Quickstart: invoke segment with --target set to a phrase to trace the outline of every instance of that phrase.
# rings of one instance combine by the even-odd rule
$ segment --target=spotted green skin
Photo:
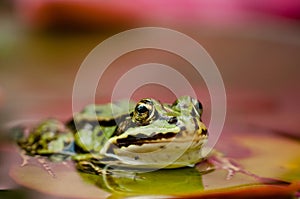
[[[125,101],[114,104],[96,105],[90,105],[84,108],[82,112],[75,114],[72,120],[65,123],[53,119],[44,121],[34,129],[30,131],[29,136],[21,138],[18,142],[19,146],[23,149],[30,155],[45,155],[51,157],[55,157],[72,158],[77,164],[77,168],[83,171],[94,173],[100,173],[103,166],[108,165],[113,165],[125,167],[142,168],[175,168],[187,166],[192,166],[202,160],[201,150],[208,137],[207,129],[201,120],[202,110],[202,104],[197,100],[188,96],[183,96],[178,99],[172,104],[163,104],[154,99],[143,99],[136,104]]]

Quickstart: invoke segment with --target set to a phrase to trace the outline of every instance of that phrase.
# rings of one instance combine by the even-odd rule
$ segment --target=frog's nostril
[[[168,121],[169,124],[176,124],[178,120],[177,119],[176,117],[171,117]]]

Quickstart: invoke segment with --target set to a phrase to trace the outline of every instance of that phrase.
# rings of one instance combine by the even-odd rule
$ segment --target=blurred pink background
[[[0,82],[0,103],[5,115],[2,120],[6,121],[15,120],[19,121],[43,118],[53,116],[65,119],[71,116],[72,89],[76,73],[80,65],[91,50],[103,40],[122,31],[135,27],[154,26],[170,28],[181,32],[195,39],[205,48],[217,65],[222,75],[228,96],[229,113],[232,111],[236,114],[228,114],[229,118],[241,113],[253,114],[255,120],[262,121],[256,114],[268,113],[274,109],[295,115],[293,107],[299,104],[297,99],[290,103],[285,102],[299,97],[299,93],[294,91],[299,89],[300,41],[300,2],[296,0],[288,0],[284,1],[276,0],[267,1],[249,0],[241,1],[235,0],[223,1],[219,0],[207,1],[150,1],[140,0],[132,2],[119,1],[49,0],[40,1],[30,0],[19,0],[11,1],[5,0],[0,5],[1,26],[0,43],[0,61],[1,65]],[[193,71],[187,62],[169,53],[150,50],[133,52],[121,57],[112,64],[104,77],[100,82],[104,87],[97,95],[97,102],[107,101],[115,83],[122,74],[136,65],[151,62],[155,62],[167,64],[184,73],[190,80],[206,108],[205,118],[209,118],[210,100],[204,82],[197,82],[200,78],[193,76]],[[160,100],[173,101],[175,96],[165,88],[148,85],[139,89],[134,96],[136,98],[159,93]],[[282,124],[277,127],[298,129],[298,123],[285,121],[288,127]],[[273,119],[262,123],[272,123]],[[283,114],[274,114],[278,117]]]
[[[135,1],[59,0],[5,0],[0,2],[0,127],[5,128],[11,125],[34,122],[50,117],[66,120],[72,116],[72,92],[74,80],[79,67],[90,51],[102,41],[122,31],[137,27],[152,26],[171,28],[187,35],[199,42],[205,48],[217,65],[223,78],[227,94],[228,108],[224,133],[241,133],[237,130],[241,126],[254,126],[298,138],[300,126],[300,78],[300,0],[242,0],[181,1],[177,0],[153,1],[139,0]],[[148,49],[141,52],[133,52],[121,57],[113,63],[100,83],[106,87],[98,92],[96,102],[107,102],[114,84],[123,73],[136,65],[151,62],[163,63],[171,66],[185,74],[191,82],[204,106],[204,121],[208,122],[210,114],[210,98],[204,83],[198,81],[187,62],[169,53]],[[174,101],[174,95],[164,88],[148,85],[139,89],[135,94],[135,98],[151,95],[155,95],[163,101]],[[5,178],[0,179],[0,187],[7,185]],[[7,168],[1,171],[1,176],[7,176]],[[1,145],[0,149],[6,153],[5,145]]]
[[[47,0],[43,1],[27,0],[17,0],[16,5],[17,11],[21,20],[31,26],[41,28],[57,26],[80,26],[98,28],[109,26],[124,26],[145,25],[148,23],[159,25],[176,26],[196,26],[200,24],[207,24],[215,26],[234,25],[240,25],[244,23],[255,23],[270,19],[274,22],[280,18],[295,20],[300,20],[300,2],[297,0],[288,0],[284,1],[280,0],[261,0],[246,0],[242,1],[236,0],[221,1],[223,0],[203,1],[192,0],[184,1],[177,0],[151,1],[140,0],[132,2],[117,0],[119,1],[75,0],[77,1],[67,0]]]

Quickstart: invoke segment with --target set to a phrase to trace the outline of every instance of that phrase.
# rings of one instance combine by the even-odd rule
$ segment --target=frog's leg
[[[99,175],[107,174],[111,175],[113,170],[113,167],[111,167],[112,163],[116,160],[111,160],[101,155],[97,154],[89,153],[85,153],[87,154],[78,154],[72,157],[72,160],[75,161],[76,165],[76,168],[80,171],[87,173]]]
[[[76,164],[77,171],[78,170],[87,173],[99,175],[103,174],[103,169],[105,165],[106,164],[98,163],[100,162],[99,159],[103,158],[101,157],[91,153],[86,153],[84,154],[77,154],[73,156],[72,155],[72,159]],[[98,162],[96,165],[95,162]]]
[[[49,119],[41,123],[35,128],[31,130],[26,130],[29,135],[24,135],[17,140],[18,145],[28,154],[33,156],[36,155],[48,156],[56,154],[69,155],[74,153],[72,147],[74,143],[73,133],[68,129],[65,126],[62,122],[53,119]]]
[[[107,158],[98,154],[97,155],[90,153],[86,153],[88,154],[79,154],[73,157],[73,159],[76,163],[76,168],[80,171],[87,173],[99,175],[103,175],[104,178],[111,178],[108,176],[123,176],[127,178],[130,178],[135,179],[136,177],[136,172],[133,170],[127,169],[123,167],[119,166],[117,166],[117,160]]]
[[[18,144],[22,150],[21,155],[23,159],[21,166],[25,166],[29,160],[29,156],[33,156],[51,176],[55,177],[54,173],[49,166],[44,156],[48,157],[50,161],[59,162],[63,161],[68,157],[75,153],[72,147],[74,147],[74,140],[72,132],[66,128],[64,124],[57,120],[51,119],[42,122],[33,129],[23,128],[22,133],[16,140]]]
[[[231,159],[230,159],[227,157],[226,157],[220,152],[216,150],[211,150],[210,154],[202,161],[196,164],[196,169],[203,174],[205,174],[213,171],[218,169],[222,169],[227,171],[227,174],[226,179],[229,180],[238,172],[242,172],[242,168]]]
[[[96,166],[92,163],[88,161],[84,160],[77,162],[76,163],[76,167],[79,171],[83,171],[81,172],[87,173],[99,175],[103,174],[103,168]]]

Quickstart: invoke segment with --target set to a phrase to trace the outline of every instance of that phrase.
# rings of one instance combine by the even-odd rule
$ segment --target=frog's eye
[[[137,106],[135,110],[137,112],[140,114],[143,114],[149,111],[147,107],[148,106],[143,105],[145,104],[141,104]]]
[[[151,101],[147,99],[142,99],[136,106],[133,115],[133,120],[136,121],[137,121],[143,124],[149,123],[149,122],[154,115],[154,110],[153,105]]]
[[[203,110],[203,109],[202,105],[200,101],[196,99],[192,99],[192,102],[193,106],[191,114],[195,116],[197,116],[201,117]]]
[[[200,101],[195,98],[193,98],[189,96],[183,96],[179,98],[173,103],[172,108],[181,112],[184,110],[189,112],[188,113],[188,114],[192,114],[190,115],[195,116],[201,117],[203,110],[202,103],[201,105]]]
[[[200,101],[198,99],[195,105],[195,108],[199,115],[201,116],[203,111],[203,107]]]

